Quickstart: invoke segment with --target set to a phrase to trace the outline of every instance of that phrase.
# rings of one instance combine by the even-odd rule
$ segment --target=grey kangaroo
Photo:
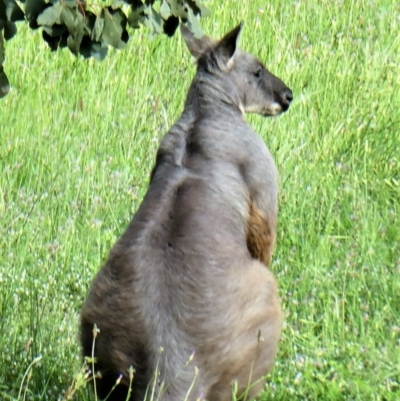
[[[281,313],[276,281],[268,268],[275,242],[278,205],[277,171],[272,157],[264,143],[244,120],[244,112],[252,112],[267,116],[275,116],[287,110],[293,98],[291,90],[279,79],[270,73],[257,58],[236,48],[242,23],[218,41],[205,36],[198,40],[186,27],[181,26],[181,32],[191,53],[197,60],[197,72],[189,90],[182,115],[161,141],[147,192],[143,201],[125,232],[113,247],[107,260],[95,278],[81,313],[81,340],[84,356],[92,355],[94,323],[99,329],[94,348],[97,394],[103,400],[118,380],[118,384],[109,397],[108,401],[139,401],[146,400],[178,401],[188,400],[229,401],[234,391],[242,398],[254,398],[264,387],[263,379],[272,367],[280,335]],[[134,370],[132,382],[127,371],[131,366]]]

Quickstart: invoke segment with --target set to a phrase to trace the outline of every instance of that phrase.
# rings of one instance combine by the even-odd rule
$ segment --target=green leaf
[[[129,1],[128,2],[123,0],[113,0],[112,6],[111,6],[113,10],[118,9],[126,5]]]
[[[2,66],[0,66],[0,98],[2,98],[5,96],[6,96],[10,89],[10,85],[7,77]]]
[[[122,37],[125,30],[126,31],[127,18],[121,9],[115,10],[108,8],[104,8],[104,26],[101,38],[104,44],[112,46],[116,48],[121,48],[125,46],[125,42],[122,41]]]
[[[144,10],[144,14],[148,17],[143,22],[146,27],[150,30],[150,36],[154,36],[162,32],[163,32],[163,21],[161,17],[151,6],[147,6]]]
[[[18,21],[24,20],[25,16],[23,12],[15,0],[2,0],[4,3],[6,7],[6,14],[8,18],[8,20],[13,22]]]
[[[80,45],[82,41],[83,35],[79,36],[79,35],[72,36],[74,35],[69,35],[67,39],[67,45],[71,52],[76,55],[79,53]]]
[[[60,14],[60,22],[64,24],[67,28],[70,34],[74,35],[77,33],[79,33],[80,27],[84,21],[84,19],[81,13],[75,9],[72,9],[68,7],[63,7]]]
[[[61,37],[59,43],[59,47],[62,48],[66,48],[67,46],[67,40],[69,36],[68,33],[67,29],[66,31]]]
[[[197,38],[201,38],[204,34],[204,32],[201,27],[199,23],[198,19],[194,14],[191,8],[188,11],[187,20],[187,24],[189,29],[193,32],[195,37]]]
[[[37,23],[40,25],[46,25],[51,26],[56,23],[60,23],[60,15],[62,10],[62,6],[61,3],[57,3],[52,6],[47,8],[39,15],[37,19]]]
[[[28,21],[32,19],[36,19],[39,14],[43,11],[47,4],[44,0],[26,0],[25,7],[25,14]]]
[[[62,0],[64,6],[66,6],[70,8],[74,8],[73,9],[77,8],[77,0]],[[56,0],[56,1],[60,1],[58,0]],[[51,0],[53,1],[55,1],[53,0]],[[82,3],[82,0],[81,1]]]
[[[144,5],[141,5],[140,7],[133,9],[128,17],[128,23],[132,28],[136,29],[140,28],[140,23],[143,23],[146,19],[146,17],[144,13]]]
[[[187,18],[187,13],[185,8],[183,4],[180,0],[167,0],[169,4],[171,9],[171,13],[175,16],[182,19],[183,18]]]
[[[187,0],[187,6],[192,10],[194,15],[204,17],[208,16],[210,13],[208,9],[198,0]]]
[[[160,8],[160,14],[163,19],[166,20],[171,16],[171,9],[168,3],[164,0],[161,5]]]
[[[91,36],[92,40],[99,42],[104,28],[104,12],[102,11],[100,15],[97,16]]]
[[[83,16],[75,7],[71,8],[66,6],[61,9],[60,19],[63,24],[67,27],[69,34],[67,41],[68,48],[70,49],[73,54],[78,54],[80,45],[82,41],[84,33],[85,25],[85,21]]]
[[[93,57],[99,61],[103,61],[106,56],[108,51],[108,48],[107,47],[103,47],[100,43],[93,43],[92,45],[92,49],[91,53],[92,57]]]
[[[210,15],[210,10],[206,7],[198,0],[194,0],[195,4],[196,4],[200,11],[200,15],[202,18],[206,17]]]

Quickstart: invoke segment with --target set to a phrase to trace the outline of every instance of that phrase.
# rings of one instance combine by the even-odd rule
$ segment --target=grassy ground
[[[400,76],[400,4],[394,0],[358,1],[241,1],[207,1],[213,15],[202,23],[208,33],[219,36],[244,18],[245,24],[240,46],[260,56],[293,90],[296,100],[288,113],[276,119],[247,118],[273,152],[281,175],[280,225],[278,243],[272,267],[278,278],[286,320],[276,366],[268,379],[262,400],[398,400],[400,396]],[[149,41],[145,32],[137,33],[123,52],[112,52],[103,63],[78,60],[67,51],[51,54],[39,35],[21,27],[21,33],[7,44],[6,70],[14,88],[0,103],[0,400],[57,400],[67,388],[81,365],[77,336],[78,314],[91,280],[117,237],[121,234],[143,197],[159,140],[180,113],[194,67],[179,35],[171,40],[165,37]],[[90,400],[84,388],[75,395],[75,400]]]

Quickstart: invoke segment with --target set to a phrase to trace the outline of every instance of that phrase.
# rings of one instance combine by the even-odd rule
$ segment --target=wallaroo
[[[98,377],[95,382],[97,396],[103,400],[115,385],[119,383],[107,399],[114,401],[135,401],[150,400],[175,401],[192,400],[227,401],[231,399],[233,388],[239,398],[254,398],[264,387],[263,379],[272,367],[280,335],[281,313],[276,281],[269,270],[277,226],[278,197],[277,171],[272,157],[264,143],[244,120],[244,112],[253,112],[266,116],[275,116],[287,110],[293,98],[291,90],[279,79],[270,73],[257,58],[236,48],[242,23],[218,41],[205,36],[198,40],[185,26],[180,28],[190,53],[197,59],[197,71],[189,90],[182,115],[161,141],[145,197],[127,229],[111,250],[109,257],[95,278],[81,313],[81,340],[84,356],[94,356],[94,368]],[[100,331],[94,341],[93,330],[95,324]]]

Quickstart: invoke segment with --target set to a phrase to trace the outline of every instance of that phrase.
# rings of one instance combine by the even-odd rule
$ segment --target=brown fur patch
[[[247,246],[252,257],[259,260],[268,267],[271,261],[273,249],[275,244],[275,231],[263,213],[257,207],[254,202],[250,202],[249,218],[247,228]]]

